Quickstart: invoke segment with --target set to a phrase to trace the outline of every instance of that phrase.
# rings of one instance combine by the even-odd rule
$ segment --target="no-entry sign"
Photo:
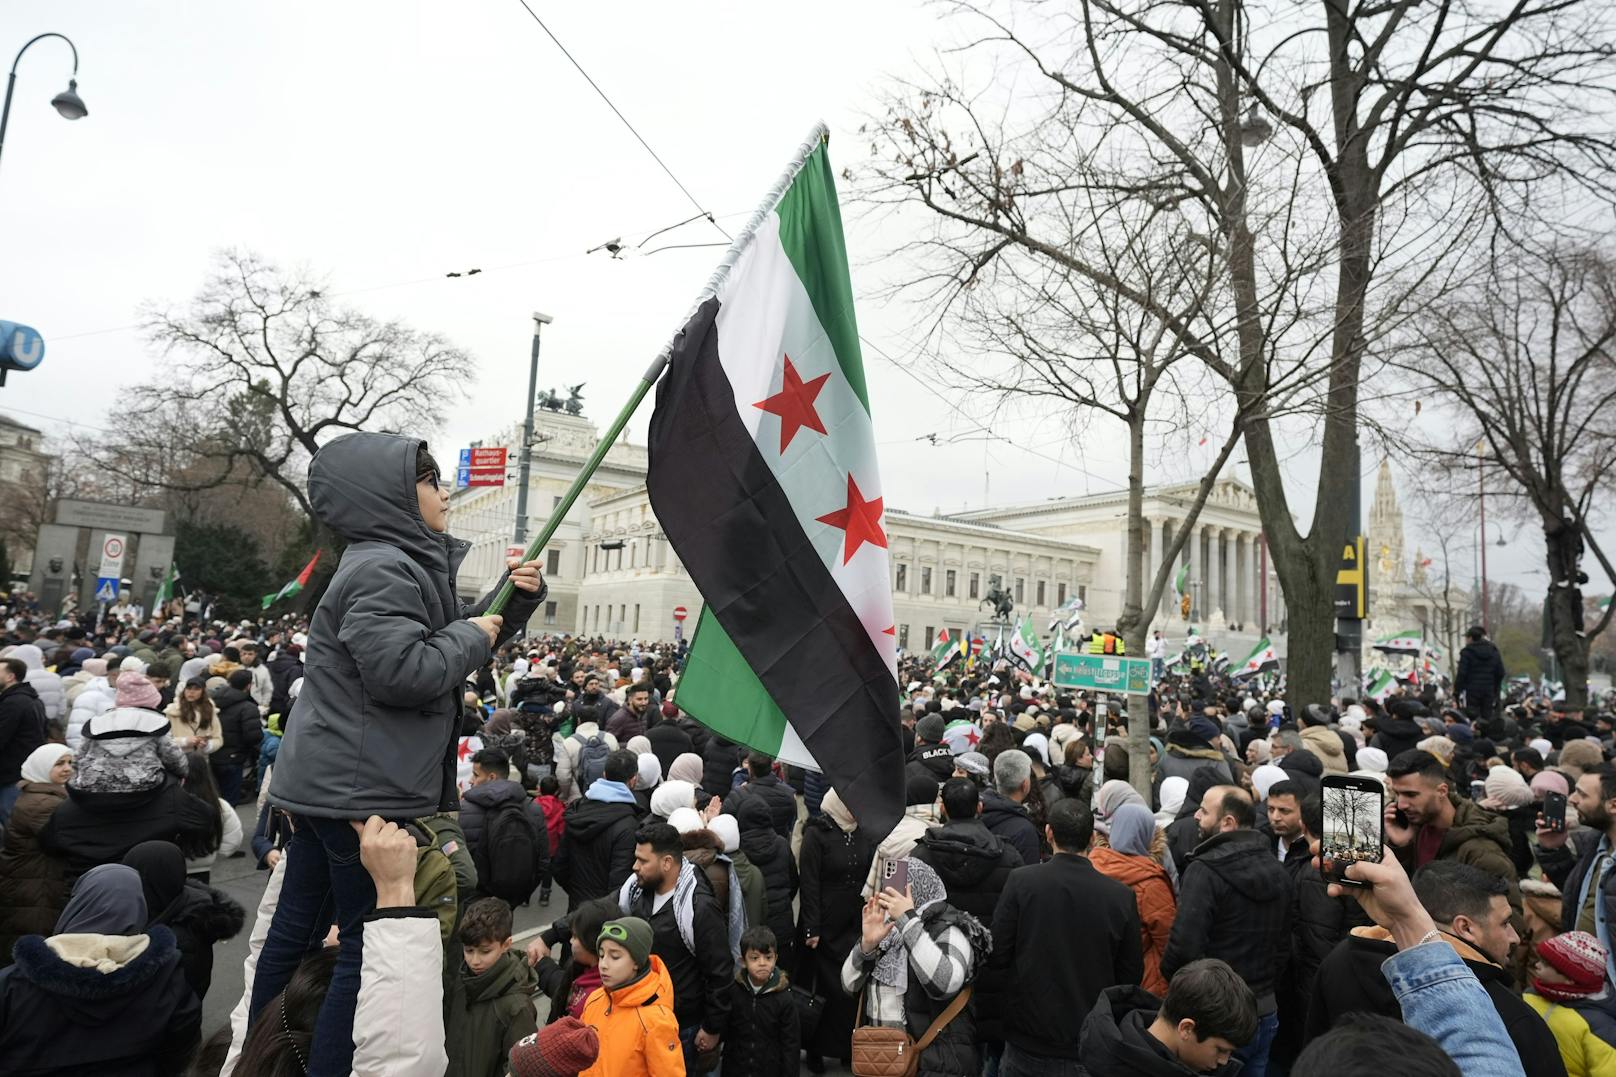
[[[682,622],[686,620],[688,616],[688,612],[685,606],[678,606],[673,609],[673,619],[677,622]]]

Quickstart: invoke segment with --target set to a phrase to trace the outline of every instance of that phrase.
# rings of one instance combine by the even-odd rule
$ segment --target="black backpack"
[[[482,840],[475,849],[473,858],[478,875],[478,889],[489,895],[500,898],[514,907],[526,903],[541,881],[542,867],[546,859],[546,836],[527,810],[528,800],[522,798],[504,801],[485,816]]]
[[[575,780],[580,796],[587,792],[594,781],[602,777],[606,763],[611,751],[602,733],[598,732],[587,738],[577,733],[573,737],[580,747],[575,773]]]

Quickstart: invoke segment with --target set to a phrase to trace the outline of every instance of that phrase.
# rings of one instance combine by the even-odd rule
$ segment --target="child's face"
[[[753,984],[757,986],[761,986],[766,983],[774,970],[777,962],[777,956],[774,952],[757,950],[747,950],[744,956],[745,963],[748,974]]]
[[[447,531],[447,515],[449,503],[449,491],[441,486],[437,481],[418,481],[417,486],[418,502],[421,515],[427,526],[435,532],[442,533]]]
[[[598,957],[589,951],[583,941],[578,936],[573,935],[570,942],[572,960],[579,965],[585,967],[595,967],[598,963]]]
[[[627,983],[633,979],[637,971],[633,960],[626,948],[614,941],[608,939],[601,941],[598,954],[598,963],[603,985],[608,988],[614,988]]]
[[[485,941],[474,944],[463,944],[462,949],[464,962],[471,973],[478,976],[493,966],[511,947],[514,942],[510,937],[500,941]]]

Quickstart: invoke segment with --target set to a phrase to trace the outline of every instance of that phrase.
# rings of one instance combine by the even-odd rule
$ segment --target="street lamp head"
[[[51,104],[63,118],[70,120],[76,120],[84,118],[87,114],[87,108],[78,93],[76,79],[71,79],[67,90],[57,95],[52,99]]]
[[[541,312],[535,311],[531,314],[533,319],[537,324],[549,324],[553,322],[553,316]]]
[[[1268,140],[1273,132],[1272,126],[1260,112],[1256,104],[1252,104],[1239,126],[1239,138],[1245,147],[1255,147]]]

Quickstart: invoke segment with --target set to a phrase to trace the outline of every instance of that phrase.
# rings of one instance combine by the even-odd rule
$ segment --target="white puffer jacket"
[[[69,715],[66,735],[68,745],[77,750],[82,739],[84,725],[92,718],[113,709],[115,705],[115,697],[113,692],[103,679],[99,688],[92,685],[80,692]]]

